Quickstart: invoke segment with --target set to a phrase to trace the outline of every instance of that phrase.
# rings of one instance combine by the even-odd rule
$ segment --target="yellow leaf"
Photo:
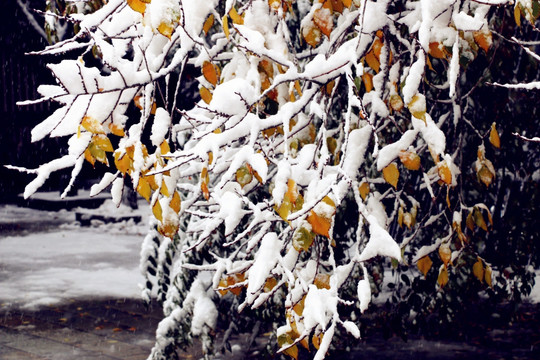
[[[214,85],[215,87],[218,82],[218,74],[215,65],[214,65],[208,61],[203,62],[202,71],[205,79],[213,85]]]
[[[236,181],[240,184],[242,188],[252,182],[253,178],[252,170],[251,172],[247,164],[246,164],[237,169],[236,174]]]
[[[319,289],[330,289],[330,275],[328,274],[317,274],[314,280],[313,284]]]
[[[295,344],[294,346],[290,347],[283,351],[283,353],[291,357],[296,360],[298,360],[298,348]]]
[[[287,219],[292,210],[292,205],[290,201],[283,201],[281,205],[278,207],[276,207],[276,211],[281,218],[286,221],[287,221]]]
[[[127,153],[122,154],[120,150],[116,150],[114,154],[114,160],[116,168],[124,175],[132,170],[132,162],[130,158]]]
[[[489,138],[490,143],[495,147],[498,148],[500,148],[500,138],[498,132],[496,128],[496,124],[497,123],[493,122],[491,128]]]
[[[144,1],[140,0],[126,0],[128,5],[135,11],[140,13],[143,14],[145,13],[146,5]]]
[[[370,191],[370,188],[369,183],[365,182],[362,182],[359,187],[359,193],[363,200],[367,200],[366,199]]]
[[[84,116],[81,122],[81,124],[85,130],[94,134],[105,134],[105,132],[101,123],[96,119],[89,116]]]
[[[106,152],[113,152],[114,150],[111,143],[109,139],[106,135],[95,135],[92,139],[93,144],[101,149]]]
[[[243,25],[244,21],[243,17],[238,14],[237,10],[233,7],[229,12],[229,15],[233,21],[234,24]]]
[[[429,256],[427,255],[418,260],[417,265],[418,268],[424,276],[426,279],[428,271],[431,269],[433,263]]]
[[[347,8],[350,8],[352,4],[352,0],[342,0],[343,5]]]
[[[322,341],[324,335],[325,334],[321,333],[318,335],[314,334],[312,337],[312,341],[314,348],[318,350]]]
[[[140,177],[137,186],[137,192],[144,198],[148,201],[150,201],[151,193],[151,188],[146,178],[142,177]]]
[[[304,308],[306,295],[305,297],[305,294],[302,299],[293,306],[293,310],[297,315],[302,316]]]
[[[485,280],[487,285],[491,287],[492,287],[492,270],[490,266],[486,266],[485,268],[484,275],[484,280]]]
[[[214,15],[212,14],[210,14],[205,21],[203,26],[203,30],[205,34],[206,36],[213,25],[214,23]]]
[[[329,37],[333,28],[333,17],[330,9],[322,7],[324,8],[317,9],[313,14],[313,21],[316,26],[320,29],[322,33]]]
[[[152,211],[155,218],[161,222],[163,221],[162,214],[162,209],[159,201],[156,200],[156,201],[152,207]]]
[[[165,182],[163,180],[160,188],[160,192],[163,196],[168,197],[169,197],[169,192]]]
[[[480,259],[478,259],[473,266],[473,273],[476,278],[481,282],[483,282],[484,278],[484,270],[482,262]]]
[[[443,287],[447,284],[449,280],[447,268],[445,267],[444,267],[440,270],[437,281],[440,286]]]
[[[477,176],[478,180],[485,184],[486,187],[489,187],[492,182],[495,175],[490,169],[491,168],[487,165],[483,164],[479,169],[477,172]],[[488,162],[491,163],[489,160],[484,160],[484,162]]]
[[[399,177],[399,171],[396,164],[395,163],[391,163],[386,167],[382,170],[385,181],[391,185],[397,190],[397,186]]]
[[[394,111],[398,111],[398,112],[402,110],[404,106],[404,104],[402,98],[397,94],[395,94],[391,96],[389,100],[390,106]]]
[[[409,110],[414,117],[418,119],[420,119],[426,122],[426,107],[425,98],[423,95],[415,94],[407,106]]]
[[[415,171],[420,169],[421,161],[420,157],[413,151],[403,151],[399,153],[399,158],[402,163],[408,170],[412,170]]]
[[[212,100],[212,94],[206,87],[202,86],[201,87],[199,90],[200,95],[202,100],[207,104],[211,104],[210,103]]]
[[[226,15],[224,15],[222,19],[223,29],[227,39],[229,38],[229,33],[230,35],[228,21],[228,16]]]
[[[106,152],[101,148],[97,146],[93,143],[90,143],[87,150],[89,150],[90,153],[94,159],[106,165],[108,165],[108,160],[106,154]]]
[[[378,73],[380,69],[380,65],[379,61],[375,55],[373,51],[371,51],[367,53],[365,57],[366,62],[370,68],[374,70],[377,74]]]
[[[225,280],[223,277],[222,279],[220,279],[218,286],[218,292],[223,296],[227,294],[228,290],[224,288],[228,287],[226,278]]]
[[[308,251],[313,243],[313,233],[306,229],[304,226],[300,228],[296,229],[293,235],[292,242],[293,247],[299,252],[304,251]]]
[[[179,193],[176,191],[175,191],[169,204],[170,207],[178,214],[181,208],[181,199]]]
[[[466,224],[467,228],[468,228],[472,231],[474,230],[475,222],[473,216],[473,212],[470,212],[467,217],[466,220]]]
[[[172,24],[167,22],[161,22],[156,30],[162,35],[170,39],[174,31],[174,28]]]
[[[85,149],[84,156],[86,160],[87,161],[94,166],[95,164],[95,159],[92,155],[89,149]]]
[[[514,8],[514,17],[515,21],[519,28],[520,26],[521,28],[521,12],[519,8],[518,4],[517,2]]]
[[[488,230],[487,224],[481,212],[478,208],[475,207],[473,213],[474,223],[479,227],[485,231],[487,232]]]
[[[442,244],[441,244],[438,251],[439,255],[439,256],[443,262],[445,267],[447,267],[448,263],[450,263],[451,260],[452,252],[448,243],[444,243]]]
[[[268,292],[272,291],[277,284],[277,280],[273,277],[269,277],[266,281],[263,290],[264,292]]]
[[[160,150],[161,154],[165,154],[170,153],[170,147],[167,141],[165,139],[160,145]]]

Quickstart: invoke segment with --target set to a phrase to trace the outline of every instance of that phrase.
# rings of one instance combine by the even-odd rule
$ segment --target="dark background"
[[[2,9],[0,13],[0,56],[1,60],[0,79],[0,91],[2,95],[0,101],[0,203],[9,203],[17,201],[17,196],[23,192],[26,184],[33,179],[32,175],[22,174],[14,170],[6,169],[5,164],[34,168],[57,157],[63,151],[61,144],[66,140],[56,139],[48,139],[35,143],[31,143],[31,129],[51,113],[52,107],[48,102],[30,106],[17,106],[16,102],[31,99],[38,99],[39,95],[36,90],[39,84],[52,84],[54,81],[45,66],[47,59],[33,55],[26,55],[27,52],[43,49],[47,45],[47,41],[29,24],[25,15],[15,0],[2,1]],[[67,184],[66,173],[52,175],[41,190],[58,190]],[[31,7],[35,8],[44,7],[44,1],[35,1],[28,1]],[[41,24],[44,18],[36,14],[36,20]]]

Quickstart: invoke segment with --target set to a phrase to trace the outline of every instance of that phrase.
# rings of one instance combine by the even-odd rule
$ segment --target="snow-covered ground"
[[[0,307],[16,307],[34,308],[40,305],[54,304],[78,298],[101,297],[135,298],[140,296],[139,284],[143,280],[138,267],[141,242],[146,233],[148,213],[145,205],[141,203],[141,209],[136,211],[136,215],[143,215],[143,220],[139,225],[131,221],[113,224],[104,224],[94,220],[91,227],[82,227],[74,222],[75,217],[73,212],[61,211],[56,213],[8,206],[0,206],[0,218],[3,224],[17,221],[34,222],[43,222],[45,231],[6,236],[0,232]],[[123,207],[118,209],[108,202],[96,212],[105,215],[118,215],[133,214],[133,210]],[[47,225],[51,219],[65,224],[52,226]]]
[[[49,212],[17,207],[9,205],[0,206],[0,219],[2,223],[29,222],[43,222],[45,231],[6,236],[0,232],[0,308],[15,306],[32,309],[42,305],[56,304],[78,298],[103,297],[136,298],[140,296],[139,284],[144,280],[139,270],[139,256],[141,244],[147,230],[148,217],[150,213],[145,202],[140,202],[140,209],[135,211],[123,206],[117,208],[108,200],[100,209],[90,211],[95,214],[124,216],[129,214],[142,216],[143,221],[137,225],[133,221],[105,224],[94,220],[91,227],[83,227],[76,223],[74,211]],[[536,283],[528,300],[534,303],[540,303],[540,271],[537,271]],[[373,302],[378,303],[387,298],[384,293]],[[388,294],[391,290],[385,289]],[[52,228],[51,221],[55,224]]]

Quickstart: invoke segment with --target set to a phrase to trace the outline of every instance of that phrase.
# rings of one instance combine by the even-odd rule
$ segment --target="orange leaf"
[[[304,39],[308,44],[314,48],[318,45],[321,40],[321,30],[316,26],[312,23],[310,23],[310,24],[302,29],[302,35]]]
[[[491,128],[489,138],[490,143],[495,147],[498,148],[500,148],[500,138],[498,132],[496,128],[496,124],[497,123],[493,122]]]
[[[430,269],[431,268],[433,263],[429,256],[427,255],[418,260],[417,265],[418,269],[421,271],[425,278],[427,277],[427,274]]]
[[[347,8],[350,8],[352,4],[352,0],[342,0],[343,5]]]
[[[488,30],[483,30],[481,31],[477,31],[473,32],[473,37],[475,41],[478,45],[480,47],[487,53],[489,49],[492,44],[492,35],[490,31]]]
[[[373,80],[372,82],[373,75],[369,73],[364,73],[362,76],[362,78],[366,92],[370,92],[373,88]]]
[[[202,69],[203,74],[205,79],[213,85],[214,85],[215,87],[218,82],[218,75],[216,67],[211,63],[209,61],[205,61],[203,64]]]
[[[447,50],[440,43],[436,42],[433,42],[429,44],[429,53],[432,57],[440,59],[447,59],[449,54]]]
[[[377,73],[379,72],[380,68],[380,63],[373,51],[371,51],[367,53],[365,57],[366,62],[370,68],[371,68]]]
[[[308,223],[310,223],[312,227],[313,232],[320,235],[330,238],[329,231],[331,227],[331,220],[319,215],[312,210],[308,216],[307,219]]]
[[[118,136],[122,137],[125,136],[125,133],[123,128],[113,123],[110,123],[109,126],[108,126],[112,134]]]
[[[419,170],[421,164],[421,160],[419,156],[413,151],[403,151],[399,154],[399,158],[402,163],[407,169],[415,171],[415,170]]]
[[[313,17],[313,21],[316,26],[320,29],[322,33],[329,37],[333,28],[333,17],[330,9],[324,7],[319,9],[315,10]]]
[[[383,169],[383,177],[388,184],[392,185],[397,190],[397,186],[399,177],[399,171],[396,164],[392,163]]]

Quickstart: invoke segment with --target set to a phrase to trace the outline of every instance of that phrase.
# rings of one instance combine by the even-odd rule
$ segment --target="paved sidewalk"
[[[141,360],[147,358],[154,343],[155,330],[161,317],[161,309],[157,306],[146,309],[142,302],[137,300],[87,300],[74,302],[64,305],[44,307],[36,311],[0,309],[0,360],[44,359],[61,360],[120,359]]]

